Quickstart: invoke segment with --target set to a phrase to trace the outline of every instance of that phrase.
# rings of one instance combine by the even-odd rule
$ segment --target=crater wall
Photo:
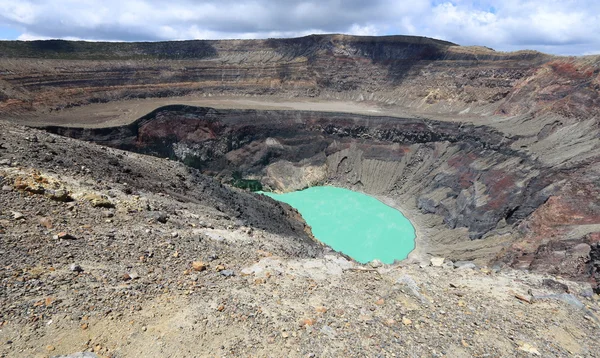
[[[499,263],[546,271],[561,270],[562,274],[590,278],[590,274],[567,262],[580,260],[585,267],[600,221],[600,208],[597,201],[598,184],[592,182],[593,175],[576,176],[540,160],[534,155],[514,149],[520,136],[508,137],[492,127],[423,119],[367,116],[354,114],[292,111],[228,110],[183,106],[162,107],[126,126],[97,129],[46,127],[49,131],[118,148],[179,160],[225,182],[230,181],[234,172],[239,172],[244,178],[258,180],[271,189],[281,191],[297,190],[307,186],[328,183],[368,193],[398,208],[414,222],[418,235],[415,258],[440,254],[454,260],[475,260],[487,263]],[[558,215],[562,218],[561,235],[547,236],[548,231],[558,229],[552,215]],[[581,166],[581,170],[594,170],[593,162]],[[589,191],[584,194],[566,193],[585,188]],[[556,205],[564,209],[557,214]]]
[[[47,114],[90,104],[145,98],[166,98],[189,95],[202,96],[263,96],[353,100],[401,106],[432,115],[452,113],[519,115],[531,113],[558,113],[566,117],[588,117],[598,114],[599,57],[573,58],[551,56],[533,51],[505,53],[482,47],[463,47],[452,43],[428,38],[403,36],[369,37],[337,35],[313,35],[292,39],[202,41],[189,41],[150,43],[93,43],[70,41],[0,41],[0,115],[25,118],[40,112]]]

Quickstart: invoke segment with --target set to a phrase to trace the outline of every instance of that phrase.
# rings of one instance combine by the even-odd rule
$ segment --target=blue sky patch
[[[21,34],[21,32],[13,28],[8,27],[4,26],[0,26],[0,40],[14,40],[18,38]]]

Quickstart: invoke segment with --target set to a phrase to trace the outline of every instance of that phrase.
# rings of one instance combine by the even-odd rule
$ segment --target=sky
[[[318,0],[312,1],[290,0],[0,0],[0,39],[13,40],[30,40],[51,38],[114,41],[154,41],[196,39],[244,39],[303,36],[308,34],[337,33],[360,35],[411,35],[432,37],[449,41],[462,45],[477,45],[490,47],[499,51],[530,49],[561,55],[600,54],[600,1],[596,0],[379,0]]]

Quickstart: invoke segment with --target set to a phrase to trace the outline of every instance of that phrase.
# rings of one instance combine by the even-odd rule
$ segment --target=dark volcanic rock
[[[600,295],[600,242],[598,242],[592,245],[591,244],[590,257],[588,264],[589,273],[595,281],[595,286],[594,291]]]

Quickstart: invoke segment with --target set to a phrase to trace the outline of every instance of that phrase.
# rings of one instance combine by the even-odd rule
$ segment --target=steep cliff
[[[195,41],[156,43],[94,43],[59,41],[0,42],[0,70],[3,82],[2,94],[5,110],[18,109],[28,111],[55,110],[92,103],[134,98],[165,97],[193,94],[214,95],[272,95],[284,97],[311,97],[375,101],[408,106],[430,111],[457,111],[467,109],[493,113],[520,82],[531,81],[543,64],[551,60],[550,56],[534,52],[500,53],[480,48],[462,48],[451,43],[427,38],[399,36],[381,37],[358,37],[339,35],[315,35],[294,39]],[[586,69],[591,77],[598,76],[595,70]],[[583,89],[576,86],[573,92],[580,93]],[[563,73],[569,78],[574,75]]]

